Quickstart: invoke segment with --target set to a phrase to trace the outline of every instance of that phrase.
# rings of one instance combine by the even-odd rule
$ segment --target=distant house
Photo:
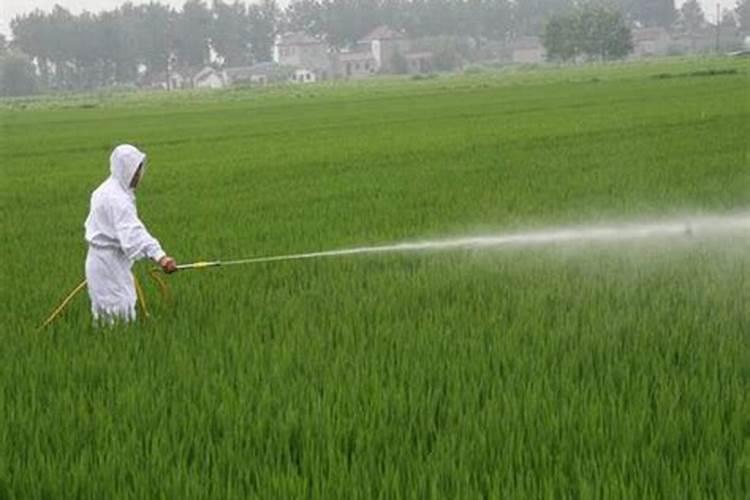
[[[189,77],[185,77],[181,72],[173,71],[169,75],[169,90],[173,90],[180,89],[189,88],[190,84]]]
[[[250,66],[229,68],[225,69],[226,78],[230,85],[264,85],[276,80],[280,79],[279,74],[281,70],[278,64],[271,62],[265,62]]]
[[[636,58],[667,55],[672,43],[672,38],[669,32],[663,27],[647,27],[643,28],[637,28],[632,31],[634,49],[631,57]]]
[[[387,26],[379,26],[357,42],[357,46],[370,52],[375,61],[375,71],[379,73],[395,73],[405,71],[411,73],[420,73],[430,71],[432,66],[433,53],[429,51],[414,51],[414,41],[404,33],[396,31]],[[401,64],[405,64],[405,67],[397,67]]]
[[[658,27],[640,28],[633,29],[633,36],[634,50],[631,57],[636,58],[655,56],[661,56],[694,53],[701,53],[712,52],[716,50],[729,51],[740,49],[743,43],[740,36],[735,29],[720,27],[718,41],[717,39],[717,26],[706,23],[703,27],[692,33],[681,31],[671,32],[663,28]]]
[[[295,70],[290,80],[297,83],[305,83],[333,78],[358,79],[369,77],[377,73],[396,73],[395,63],[400,55],[400,62],[406,66],[400,70],[415,73],[429,71],[431,67],[432,53],[426,51],[412,52],[410,39],[403,33],[394,30],[386,26],[379,26],[351,47],[338,51],[322,40],[303,32],[292,32],[277,36],[273,49],[274,62],[281,66],[289,67]]]
[[[534,36],[521,36],[510,43],[511,58],[512,62],[518,64],[538,64],[544,62],[546,58],[546,51],[542,43],[541,38]]]
[[[433,53],[428,51],[424,51],[422,52],[410,52],[404,55],[405,60],[406,60],[409,73],[425,73],[431,71],[432,65]]]
[[[254,80],[255,73],[250,66],[245,66],[241,67],[236,67],[226,68],[225,71],[227,79],[230,85],[234,85],[246,83],[255,83]]]
[[[149,88],[165,90],[176,90],[190,88],[191,84],[190,77],[177,70],[172,70],[168,73],[165,71],[144,75],[141,85]]]
[[[227,75],[222,71],[217,70],[211,67],[206,67],[195,75],[192,80],[194,88],[217,89],[224,88],[227,84]]]
[[[314,80],[325,80],[331,77],[331,59],[329,47],[324,41],[303,32],[293,32],[277,36],[273,49],[273,59],[276,64],[305,70],[314,74]]]
[[[317,77],[315,71],[307,69],[296,69],[293,74],[290,78],[291,81],[297,83],[313,83],[317,81]]]
[[[716,44],[716,40],[715,33],[708,29],[704,29],[694,33],[678,33],[674,35],[671,41],[670,48],[670,53],[702,53],[714,51]]]
[[[367,35],[358,41],[357,45],[370,51],[376,63],[376,71],[383,73],[390,73],[395,71],[394,63],[397,54],[404,56],[410,51],[411,43],[405,34],[396,31],[387,26],[378,26]]]
[[[377,62],[370,51],[347,51],[337,54],[338,69],[338,73],[345,78],[350,79],[357,79],[372,76],[377,70]]]

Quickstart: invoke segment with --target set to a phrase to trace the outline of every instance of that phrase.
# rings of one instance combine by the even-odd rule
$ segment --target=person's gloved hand
[[[168,274],[174,273],[177,269],[177,264],[174,258],[169,256],[165,256],[160,259],[158,263],[162,270],[164,272]]]

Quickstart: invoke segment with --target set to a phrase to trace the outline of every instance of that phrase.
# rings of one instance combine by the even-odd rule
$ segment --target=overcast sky
[[[75,13],[80,13],[83,9],[95,12],[112,9],[122,4],[125,0],[0,0],[0,32],[8,35],[10,31],[9,24],[11,19],[17,15],[29,12],[37,8],[50,11],[56,3]],[[717,0],[702,0],[700,1],[709,20],[714,21]],[[723,8],[734,8],[737,0],[718,0]],[[178,7],[184,4],[184,0],[158,0],[164,4],[168,4]],[[132,0],[133,4],[148,3],[149,0]],[[676,0],[678,8],[686,0]],[[279,5],[285,5],[289,0],[280,0]],[[205,3],[210,4],[210,0]]]

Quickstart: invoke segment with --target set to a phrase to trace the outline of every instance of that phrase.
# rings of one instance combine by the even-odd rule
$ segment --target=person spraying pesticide
[[[135,261],[148,258],[157,263],[165,273],[174,273],[177,269],[176,261],[165,253],[158,240],[151,235],[138,217],[135,201],[135,190],[145,175],[146,155],[132,145],[119,145],[112,153],[110,159],[111,176],[92,193],[89,213],[84,225],[88,251],[85,264],[85,273],[94,321],[109,324],[119,321],[126,322],[135,321],[137,296],[134,279],[131,269]]]
[[[421,253],[437,251],[484,251],[569,244],[609,244],[643,240],[685,237],[732,237],[740,232],[745,235],[750,227],[750,216],[742,214],[692,218],[686,222],[684,218],[625,224],[584,227],[572,226],[522,232],[479,235],[431,240],[406,241],[380,245],[368,245],[302,253],[260,256],[241,259],[192,262],[179,265],[165,253],[160,244],[148,231],[138,217],[135,202],[135,190],[145,174],[146,155],[133,146],[121,145],[114,150],[110,158],[111,176],[92,193],[90,212],[85,222],[85,238],[89,246],[85,267],[86,278],[55,308],[39,329],[44,329],[54,322],[78,293],[88,287],[94,321],[99,323],[130,322],[136,318],[136,305],[142,306],[144,317],[149,316],[142,290],[131,271],[134,261],[149,258],[160,265],[148,272],[160,288],[163,298],[168,299],[168,286],[158,277],[159,271],[170,274],[179,271],[266,264],[270,263],[397,253]]]

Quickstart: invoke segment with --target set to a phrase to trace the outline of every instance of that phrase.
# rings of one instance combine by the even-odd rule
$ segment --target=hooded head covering
[[[146,155],[131,145],[120,145],[113,150],[110,159],[110,168],[112,177],[117,180],[121,187],[127,191],[131,189],[130,184],[139,166],[143,164],[141,172],[141,179],[145,172],[145,165]]]

